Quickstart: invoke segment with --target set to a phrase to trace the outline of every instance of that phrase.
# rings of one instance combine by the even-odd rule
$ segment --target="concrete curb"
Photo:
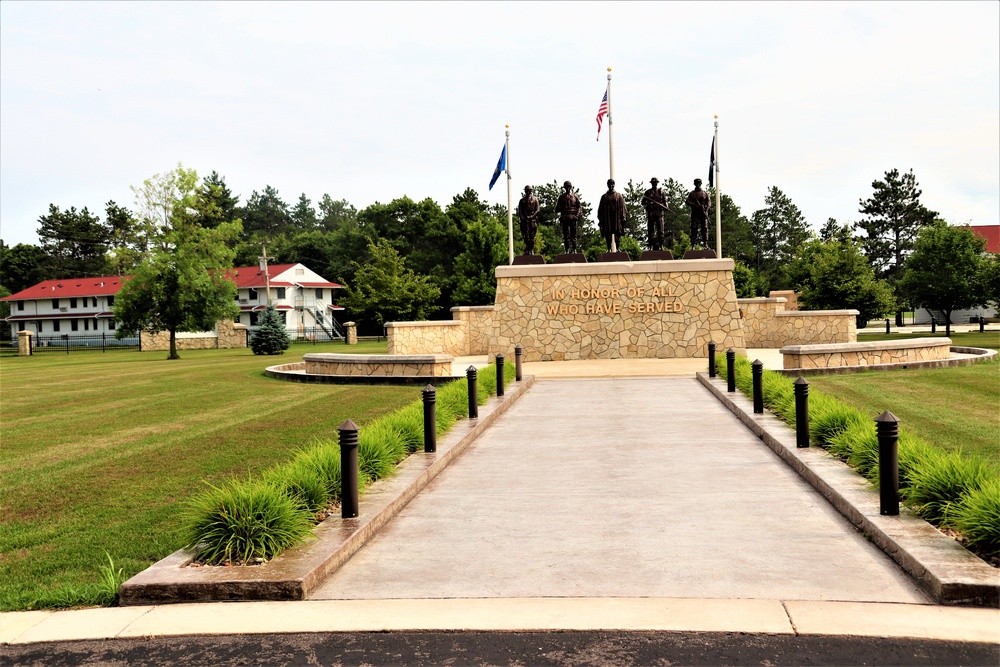
[[[302,600],[345,562],[385,525],[421,490],[463,452],[474,441],[534,383],[534,376],[525,376],[521,382],[511,383],[503,397],[492,396],[487,403],[479,407],[479,419],[458,421],[450,432],[439,439],[435,453],[416,452],[400,463],[394,475],[372,484],[360,498],[359,517],[350,519],[329,518],[314,529],[315,538],[258,566],[208,567],[186,567],[193,561],[194,553],[180,549],[123,583],[119,590],[119,604],[123,606],[205,601],[242,600]]]
[[[983,561],[904,507],[898,516],[881,516],[878,491],[847,465],[816,447],[796,448],[794,431],[772,413],[754,414],[752,402],[739,392],[727,393],[725,380],[709,378],[706,372],[698,372],[697,378],[705,386],[780,457],[832,504],[844,516],[895,561],[941,604],[1000,607],[1000,572]]]

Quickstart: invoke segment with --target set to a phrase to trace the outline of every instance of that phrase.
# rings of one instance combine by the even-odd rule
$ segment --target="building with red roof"
[[[13,338],[18,331],[30,331],[39,337],[77,337],[116,333],[112,310],[115,296],[129,277],[107,276],[94,278],[46,280],[0,300],[10,302],[11,314],[6,318]],[[343,286],[329,281],[302,264],[269,265],[266,275],[259,267],[243,267],[231,269],[230,274],[237,287],[240,312],[238,323],[256,327],[258,314],[267,306],[267,291],[292,338],[309,335],[310,330],[331,338],[343,338],[343,332],[331,312],[344,309],[334,303],[334,291]]]
[[[985,251],[991,253],[1000,253],[1000,224],[984,225],[969,226],[968,228],[979,237],[983,238],[986,242]]]

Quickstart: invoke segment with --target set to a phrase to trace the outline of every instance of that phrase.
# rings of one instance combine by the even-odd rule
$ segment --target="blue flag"
[[[505,171],[507,167],[506,162],[506,144],[502,150],[500,158],[489,185],[489,190],[492,190],[501,173]]]

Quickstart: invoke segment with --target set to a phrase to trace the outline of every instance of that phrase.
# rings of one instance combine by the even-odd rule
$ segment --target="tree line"
[[[194,170],[179,166],[133,187],[132,209],[109,200],[102,217],[87,210],[52,205],[38,220],[39,244],[0,245],[0,289],[9,294],[46,279],[134,273],[146,258],[169,251],[175,229],[226,230],[215,237],[236,266],[256,265],[264,250],[273,263],[300,262],[346,287],[337,297],[364,331],[373,332],[386,321],[448,317],[451,306],[492,304],[495,293],[494,267],[508,262],[506,208],[488,203],[469,187],[443,207],[429,197],[418,201],[405,196],[358,210],[349,201],[324,194],[315,205],[304,193],[291,205],[270,184],[241,200],[215,170],[200,180]],[[776,185],[767,189],[763,207],[746,215],[728,194],[721,195],[721,219],[724,255],[737,261],[734,276],[739,297],[760,296],[781,288],[802,291],[800,302],[806,308],[857,308],[862,322],[896,312],[899,325],[903,308],[926,305],[942,312],[986,304],[997,299],[997,257],[983,257],[981,241],[969,232],[961,243],[963,260],[952,263],[948,273],[965,285],[964,292],[943,302],[941,295],[929,294],[916,273],[906,278],[906,268],[917,249],[920,232],[940,227],[940,214],[924,207],[915,174],[892,169],[873,182],[870,197],[859,200],[859,221],[842,224],[831,218],[814,234],[799,208]],[[666,245],[678,258],[690,247],[687,187],[670,177],[662,185],[669,205],[664,217]],[[550,260],[563,250],[556,206],[561,189],[555,180],[533,186],[541,207],[535,251]],[[646,185],[631,179],[622,190],[629,213],[621,248],[636,259],[646,246],[646,217],[641,201]],[[579,228],[579,246],[591,262],[605,250],[590,202],[584,202]],[[515,253],[522,253],[525,246],[515,223]],[[715,238],[715,215],[710,216],[709,238]],[[962,236],[962,227],[952,232],[935,232]],[[939,252],[923,247],[921,254]]]

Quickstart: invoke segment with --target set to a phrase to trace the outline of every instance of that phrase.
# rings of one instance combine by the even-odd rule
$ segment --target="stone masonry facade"
[[[707,356],[707,343],[714,342],[722,349],[732,348],[743,351],[745,346],[732,278],[732,259],[547,265],[503,266],[497,268],[498,286],[493,319],[495,334],[490,343],[490,354],[511,355],[516,345],[521,345],[525,361],[552,361],[597,358],[686,358]]]

